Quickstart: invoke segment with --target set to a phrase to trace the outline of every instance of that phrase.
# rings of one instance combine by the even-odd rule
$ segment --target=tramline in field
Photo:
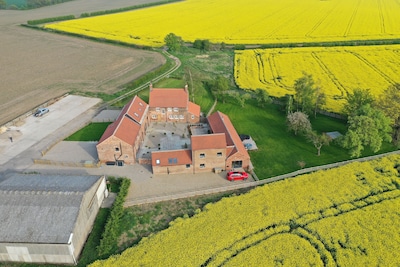
[[[273,266],[277,265],[298,266],[396,266],[400,264],[400,259],[397,255],[400,245],[400,216],[398,209],[400,202],[400,154],[362,163],[357,162],[333,169],[321,171],[265,185],[240,196],[226,198],[214,204],[207,204],[203,211],[191,218],[180,218],[172,222],[169,228],[140,242],[137,246],[128,249],[119,256],[114,256],[108,260],[95,262],[91,267],[104,266],[157,266],[161,264],[165,266]]]
[[[377,98],[390,84],[400,83],[400,46],[396,45],[386,46],[340,47],[318,48],[291,48],[235,51],[235,80],[239,87],[246,89],[255,89],[259,88],[267,90],[270,96],[281,97],[287,94],[291,95],[295,93],[293,87],[295,80],[301,77],[304,72],[311,74],[316,82],[327,96],[327,102],[325,108],[330,111],[341,112],[347,93],[357,89],[369,89]]]
[[[164,37],[171,32],[182,37],[184,41],[191,42],[197,39],[209,39],[212,43],[243,44],[288,43],[380,39],[387,39],[400,38],[400,2],[395,0],[378,1],[374,0],[343,0],[327,1],[305,0],[300,1],[288,0],[275,1],[271,0],[187,0],[185,1],[127,12],[102,16],[73,20],[47,25],[46,28],[132,44],[156,47],[164,45]]]

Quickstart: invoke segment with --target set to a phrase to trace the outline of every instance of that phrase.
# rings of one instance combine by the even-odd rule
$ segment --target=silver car
[[[49,112],[49,109],[47,108],[39,108],[34,114],[35,117],[40,117]]]

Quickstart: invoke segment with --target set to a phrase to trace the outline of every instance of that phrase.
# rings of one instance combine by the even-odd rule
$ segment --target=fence
[[[94,168],[96,168],[100,166],[100,163],[97,161],[92,161],[76,162],[62,161],[58,161],[43,159],[35,159],[33,160],[35,164],[39,164],[54,165],[58,166],[75,167]]]
[[[203,195],[219,193],[223,192],[236,190],[246,188],[254,187],[282,180],[289,178],[293,178],[299,175],[315,172],[321,170],[329,169],[345,165],[354,162],[363,162],[372,160],[386,156],[397,154],[400,154],[400,150],[391,152],[357,159],[319,166],[307,168],[286,174],[262,180],[257,180],[256,176],[254,177],[256,181],[214,188],[196,191],[192,191],[179,193],[172,195],[159,196],[146,198],[142,198],[130,200],[127,200],[124,205],[126,207],[137,205],[173,200]]]

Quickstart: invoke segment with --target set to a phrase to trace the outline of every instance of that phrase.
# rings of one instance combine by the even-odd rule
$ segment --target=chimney
[[[184,88],[185,91],[188,95],[188,85],[186,84]]]
[[[152,83],[151,81],[149,85],[150,91],[152,91],[153,87]]]

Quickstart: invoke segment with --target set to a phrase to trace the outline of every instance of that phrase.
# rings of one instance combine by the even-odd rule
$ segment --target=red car
[[[247,180],[248,178],[248,174],[245,172],[233,171],[231,171],[227,173],[227,178],[229,181],[242,180]]]

